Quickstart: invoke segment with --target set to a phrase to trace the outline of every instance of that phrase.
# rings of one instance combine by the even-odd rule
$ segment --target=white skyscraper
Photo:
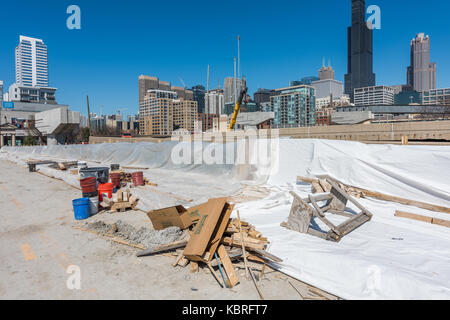
[[[29,87],[49,87],[48,74],[48,64],[47,47],[42,40],[23,36],[20,36],[20,44],[15,48],[16,71],[16,82],[17,84]]]

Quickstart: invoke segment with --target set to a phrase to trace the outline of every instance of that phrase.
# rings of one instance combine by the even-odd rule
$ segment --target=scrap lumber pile
[[[131,195],[129,188],[125,190],[120,189],[115,193],[113,193],[111,198],[103,197],[100,204],[104,209],[108,209],[112,212],[124,212],[128,209],[136,210],[137,205],[139,200],[136,195]]]
[[[180,249],[174,260],[173,265],[185,267],[190,264],[192,272],[197,272],[200,267],[207,267],[216,280],[222,287],[231,288],[237,285],[240,281],[236,269],[237,263],[243,259],[248,279],[254,280],[255,277],[247,261],[249,260],[263,264],[270,263],[279,263],[283,261],[265,251],[269,241],[251,225],[239,218],[235,219],[230,218],[235,205],[227,203],[227,198],[210,199],[207,203],[188,209],[179,206],[147,212],[156,231],[173,226],[189,230],[190,239],[167,245],[160,248],[153,248],[137,253],[138,258],[172,250]]]
[[[111,171],[114,172],[119,172],[120,174],[120,178],[121,186],[125,187],[129,184],[131,184],[132,186],[133,182],[132,173],[123,171],[124,170],[120,170],[118,171]],[[149,181],[146,177],[143,178],[145,186],[146,185],[153,186],[157,187],[158,185]]]

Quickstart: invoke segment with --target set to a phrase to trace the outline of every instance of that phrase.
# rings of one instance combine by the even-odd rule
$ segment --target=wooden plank
[[[396,211],[395,214],[396,218],[397,217],[407,218],[410,219],[424,222],[432,224],[433,218],[411,213],[399,211]]]
[[[264,250],[255,249],[253,248],[249,248],[249,251],[256,253],[264,258],[280,263],[284,261],[280,258]]]
[[[318,177],[326,179],[329,181],[334,181],[343,185],[347,188],[352,188],[359,192],[363,193],[365,197],[369,197],[385,201],[393,202],[398,203],[409,206],[413,206],[427,210],[432,211],[445,213],[450,214],[450,208],[427,203],[408,199],[398,197],[385,194],[349,185],[344,184],[336,179],[333,178],[326,175]]]
[[[156,254],[162,252],[171,250],[181,248],[186,246],[188,241],[186,240],[183,240],[175,242],[169,244],[163,245],[150,249],[145,250],[137,253],[137,257],[142,257]]]
[[[253,272],[251,268],[249,268],[249,270],[251,277],[252,280],[256,289],[261,300],[264,300],[264,298],[256,282]]]
[[[237,276],[236,272],[228,254],[224,246],[220,245],[217,250],[217,252],[220,258],[222,264],[224,268],[226,274],[230,282],[230,287],[233,287],[239,283],[239,280]]]
[[[235,247],[242,247],[242,241],[240,240],[232,240],[232,238],[230,237],[226,237],[221,240],[222,245],[223,244],[224,244]],[[246,249],[255,249],[264,250],[265,246],[262,244],[256,244],[252,243],[244,242],[244,245]]]
[[[212,267],[210,263],[206,262],[206,264],[212,274],[216,280],[223,289],[224,285],[221,281]]]
[[[436,218],[433,218],[433,224],[439,225],[442,226],[449,228],[450,228],[450,222],[449,220],[445,220]]]
[[[245,248],[246,244],[245,243],[244,236],[242,230],[242,222],[241,222],[239,210],[237,212],[239,228],[241,237],[241,243],[243,255],[244,257],[244,261],[246,273],[246,276],[247,280],[249,276],[249,272],[247,260],[247,256]]]
[[[398,211],[396,211],[395,216],[398,217],[406,218],[419,221],[442,226],[449,228],[450,228],[450,220],[447,220],[430,217],[425,216],[406,212]]]

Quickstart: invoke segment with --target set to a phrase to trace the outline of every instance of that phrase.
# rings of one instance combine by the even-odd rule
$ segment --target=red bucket
[[[90,177],[80,180],[80,184],[83,193],[92,193],[96,191],[97,191],[97,182],[95,177]]]
[[[110,173],[110,176],[111,182],[114,186],[115,187],[120,187],[120,173]]]
[[[98,189],[99,197],[99,202],[101,203],[103,199],[102,196],[102,194],[107,194],[108,196],[108,198],[112,198],[112,195],[114,187],[112,183],[108,183],[104,184],[100,184]]]
[[[144,184],[143,172],[134,172],[133,174],[132,172],[132,176],[133,184],[136,186],[143,186]]]

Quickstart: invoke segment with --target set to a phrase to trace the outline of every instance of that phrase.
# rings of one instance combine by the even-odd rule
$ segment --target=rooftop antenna
[[[236,57],[234,57],[234,80],[233,78],[234,86],[234,102],[236,105],[237,99],[237,87],[236,70]]]
[[[180,76],[179,79],[185,89],[187,89],[187,87],[184,81]]]
[[[323,61],[322,66],[324,69],[325,65],[325,57],[323,57]]]
[[[240,77],[240,35],[238,35],[238,69],[237,73],[239,79]]]

